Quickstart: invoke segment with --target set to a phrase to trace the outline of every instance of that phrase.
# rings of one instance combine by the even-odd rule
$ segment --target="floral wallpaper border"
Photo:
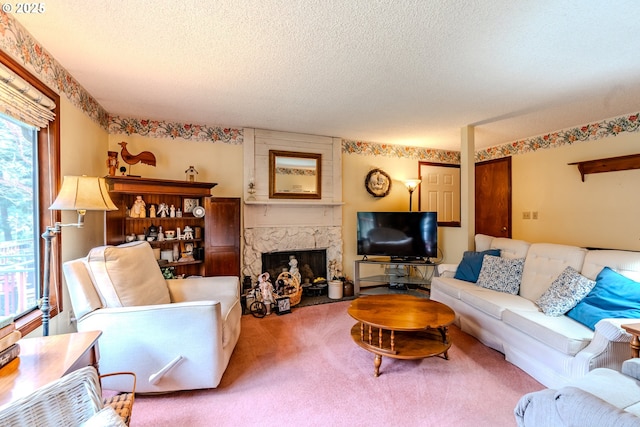
[[[158,138],[180,138],[197,141],[208,142],[222,142],[232,144],[243,144],[243,129],[229,128],[224,128],[216,126],[187,124],[154,120],[130,118],[125,118],[117,116],[110,116],[108,130],[109,134],[136,134]]]
[[[395,145],[361,141],[347,140],[342,140],[342,151],[346,154],[354,154],[416,159],[422,161],[429,161],[441,163],[460,164],[460,152],[435,149],[420,147]]]
[[[561,130],[496,146],[481,150],[475,152],[475,162],[495,159],[532,152],[542,149],[555,148],[576,143],[616,136],[623,132],[636,132],[640,131],[640,112],[608,119],[578,127]]]

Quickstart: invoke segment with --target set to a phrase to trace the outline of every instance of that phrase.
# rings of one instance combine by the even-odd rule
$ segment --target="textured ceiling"
[[[324,135],[374,142],[424,146],[434,148],[459,149],[461,127],[476,124],[476,147],[481,148],[640,110],[640,9],[635,1],[487,0],[386,0],[183,0],[179,1],[117,0],[57,0],[45,2],[46,13],[13,15],[112,115],[236,127],[250,127]]]

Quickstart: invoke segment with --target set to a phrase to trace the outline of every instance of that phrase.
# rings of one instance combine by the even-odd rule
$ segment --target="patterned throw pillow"
[[[482,265],[484,256],[487,255],[500,256],[500,249],[491,249],[480,252],[466,251],[463,253],[463,257],[457,268],[454,278],[475,283],[477,281]]]
[[[514,259],[503,258],[489,255],[485,255],[480,273],[476,284],[481,287],[511,294],[518,294],[521,281],[524,262],[524,258]]]
[[[571,267],[567,267],[552,283],[550,287],[540,296],[536,303],[546,315],[555,317],[563,315],[576,306],[593,288],[596,284],[596,282],[585,277]]]

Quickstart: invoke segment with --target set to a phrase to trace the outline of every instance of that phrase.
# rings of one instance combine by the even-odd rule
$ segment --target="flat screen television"
[[[388,256],[392,259],[413,260],[438,258],[437,245],[437,212],[357,212],[357,249],[358,255],[367,256]]]

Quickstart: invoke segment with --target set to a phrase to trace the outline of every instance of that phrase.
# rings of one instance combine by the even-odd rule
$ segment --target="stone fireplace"
[[[335,265],[341,272],[342,268],[342,227],[330,227],[318,226],[316,227],[276,227],[245,229],[244,254],[244,267],[243,274],[251,277],[254,282],[262,272],[266,271],[263,263],[265,255],[278,254],[274,257],[287,265],[290,255],[301,255],[297,257],[301,273],[307,254],[303,260],[302,254],[307,251],[314,253],[321,251],[324,253],[324,266],[320,267],[318,264],[314,264],[313,273],[318,277],[330,278],[329,264]]]
[[[249,183],[254,184],[253,192],[245,194],[243,222],[243,257],[242,276],[250,276],[254,283],[263,271],[263,254],[281,252],[286,254],[292,251],[314,251],[319,250],[327,252],[324,271],[316,276],[330,278],[329,265],[333,271],[337,268],[342,274],[343,250],[342,227],[342,146],[340,138],[298,134],[245,128],[244,151],[244,178],[246,190]],[[322,191],[320,200],[274,199],[269,198],[269,150],[278,150],[321,154]]]

